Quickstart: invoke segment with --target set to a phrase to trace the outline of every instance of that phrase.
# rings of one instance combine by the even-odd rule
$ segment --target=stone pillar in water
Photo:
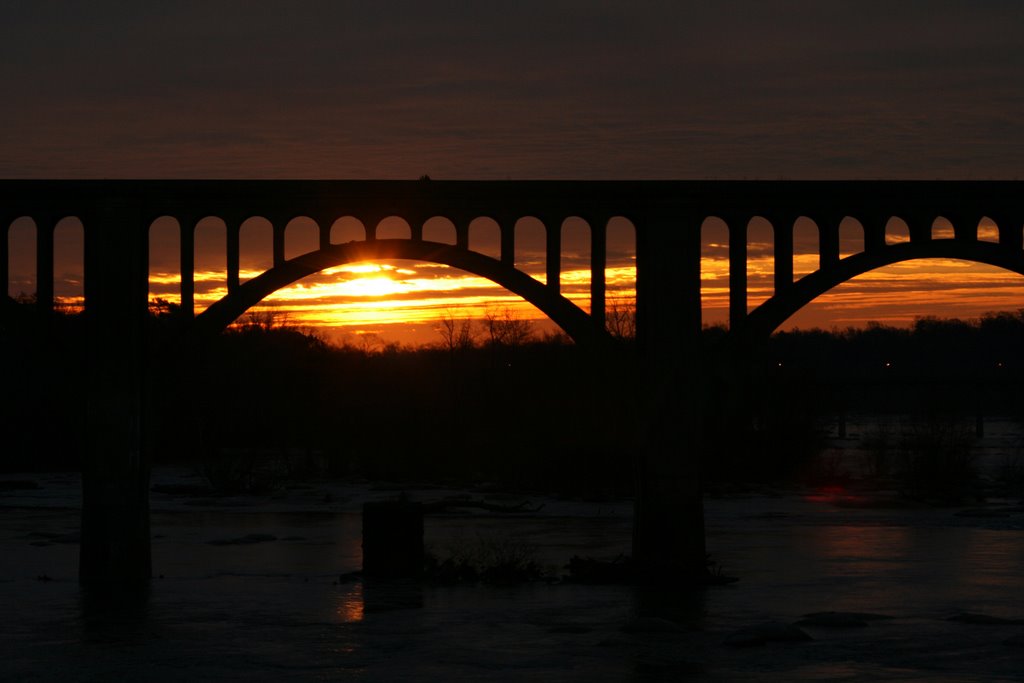
[[[148,281],[148,225],[138,208],[129,201],[106,202],[82,218],[85,231],[85,286],[88,339],[88,389],[85,398],[86,422],[86,449],[83,465],[83,500],[79,575],[82,582],[134,583],[151,577],[150,535],[148,490],[150,465],[144,444],[144,391]]]
[[[637,227],[637,342],[644,359],[645,378],[641,400],[645,430],[637,455],[633,555],[641,580],[657,582],[685,581],[704,576],[706,564],[702,488],[700,477],[700,428],[702,420],[700,365],[700,216],[652,216]]]
[[[401,500],[369,502],[363,504],[362,521],[363,575],[369,577],[404,578],[415,578],[422,574],[424,563],[424,516],[422,504]]]

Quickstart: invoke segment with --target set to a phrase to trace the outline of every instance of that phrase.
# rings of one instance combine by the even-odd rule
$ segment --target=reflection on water
[[[514,586],[430,586],[407,581],[341,582],[338,576],[360,568],[359,516],[353,512],[322,514],[229,509],[185,510],[154,515],[155,565],[164,576],[132,596],[79,589],[75,575],[77,547],[60,541],[40,545],[38,532],[62,533],[76,522],[73,508],[48,512],[9,508],[0,535],[0,603],[17,619],[0,620],[0,680],[181,680],[184,665],[196,680],[581,680],[585,681],[710,680],[1014,680],[1021,669],[1022,650],[1002,643],[1024,632],[1022,625],[972,625],[947,619],[964,611],[1010,618],[1024,617],[1024,512],[1000,518],[957,518],[952,510],[883,510],[838,508],[825,499],[742,497],[707,502],[709,551],[739,583],[700,591],[538,583]],[[629,549],[628,505],[594,514],[554,514],[558,501],[549,501],[544,516],[440,516],[427,519],[427,541],[440,548],[481,537],[529,537],[541,562],[560,567],[575,553],[610,558]],[[737,649],[723,644],[732,631],[768,621],[791,623],[805,613],[831,610],[881,613],[894,618],[856,629],[805,628],[814,641]],[[254,535],[270,540],[252,543],[210,543]]]
[[[363,588],[362,583],[353,583],[345,587],[346,591],[341,595],[337,612],[342,622],[348,623],[359,622],[363,620],[364,614],[364,609]]]

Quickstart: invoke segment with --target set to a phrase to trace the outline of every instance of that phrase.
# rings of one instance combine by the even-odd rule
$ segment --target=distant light
[[[1003,367],[1003,363],[1000,361],[996,363],[996,365],[998,368],[1002,368]]]
[[[782,362],[778,362],[777,365],[777,367],[782,367],[783,365],[783,363]]]
[[[892,365],[892,363],[887,361],[885,364],[886,369],[887,368],[890,368]]]

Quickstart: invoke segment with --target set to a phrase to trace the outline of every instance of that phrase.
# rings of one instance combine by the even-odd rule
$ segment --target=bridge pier
[[[86,448],[83,465],[83,497],[79,576],[82,583],[131,584],[151,578],[149,507],[148,497],[150,466],[144,443],[145,328],[147,321],[148,232],[138,229],[143,217],[130,204],[107,202],[85,224],[88,235],[85,254],[87,323],[88,385],[86,400]]]
[[[701,317],[700,304],[700,216],[659,216],[637,227],[637,339],[644,361],[647,434],[636,462],[636,496],[633,538],[633,557],[643,581],[659,583],[689,582],[702,579],[706,571],[703,493],[700,472],[702,418],[699,369]]]

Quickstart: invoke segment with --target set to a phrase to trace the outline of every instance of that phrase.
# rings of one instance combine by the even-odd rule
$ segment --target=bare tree
[[[234,323],[233,327],[243,330],[254,330],[267,331],[279,328],[289,327],[289,323],[287,313],[271,308],[264,308],[260,309],[251,309],[246,312],[244,316]]]
[[[612,299],[609,303],[605,317],[606,329],[614,338],[622,340],[630,340],[636,337],[636,308],[634,304],[617,299]]]
[[[359,347],[364,355],[371,355],[377,351],[383,349],[385,345],[380,336],[376,333],[365,332],[357,335],[357,339],[359,343]]]
[[[533,338],[534,332],[531,321],[519,318],[511,308],[506,307],[498,311],[490,308],[485,312],[484,319],[485,330],[488,336],[488,344],[492,346],[501,346],[514,347],[521,346]]]
[[[465,318],[456,318],[452,310],[448,310],[442,316],[436,329],[442,337],[444,346],[451,352],[473,348],[476,343],[476,332],[472,320]]]

